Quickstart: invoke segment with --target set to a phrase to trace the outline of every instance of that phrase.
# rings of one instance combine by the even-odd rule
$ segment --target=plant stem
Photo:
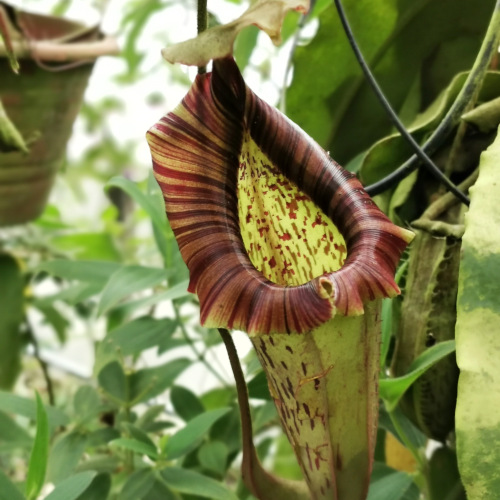
[[[207,0],[197,0],[197,33],[199,34],[206,30],[208,26],[208,19]],[[206,66],[199,66],[198,69],[198,74],[202,74],[206,73]]]
[[[49,404],[53,406],[55,403],[55,396],[53,387],[53,383],[50,376],[48,372],[48,366],[46,362],[42,359],[40,355],[40,351],[38,341],[31,326],[27,320],[27,329],[29,338],[33,346],[34,356],[38,362],[40,366],[46,385],[47,392],[48,396]]]
[[[225,388],[229,387],[228,383],[224,379],[213,367],[206,359],[203,353],[198,350],[194,342],[190,337],[181,318],[179,309],[178,305],[173,302],[174,313],[177,321],[179,325],[184,339],[191,349],[195,355],[198,361],[202,362],[205,366],[219,381]]]
[[[308,11],[306,14],[302,14],[299,20],[295,34],[293,40],[291,49],[289,55],[284,73],[284,77],[280,95],[279,110],[284,114],[286,114],[286,98],[287,84],[288,76],[290,72],[294,55],[299,42],[301,33],[315,5],[316,0],[312,0]]]
[[[433,221],[455,204],[457,200],[451,193],[446,193],[433,202],[422,214],[419,219],[412,222],[412,226],[417,227],[422,220],[429,220]],[[479,173],[479,169],[477,168],[458,186],[462,191],[466,191],[474,184],[478,177]]]
[[[367,64],[355,39],[352,31],[344,12],[341,0],[334,0],[338,13],[347,36],[352,48],[369,84],[374,92],[396,128],[411,146],[414,150],[417,157],[430,172],[434,176],[445,184],[447,188],[457,196],[466,205],[470,204],[469,199],[445,176],[408,132],[391,106],[377,82]]]
[[[433,154],[448,136],[456,125],[475,93],[482,83],[492,57],[496,53],[500,39],[500,0],[497,0],[488,28],[477,57],[464,85],[456,99],[439,125],[421,148],[429,155]],[[400,167],[389,175],[364,189],[372,196],[381,193],[406,177],[418,167],[419,161],[418,155],[414,155]]]
[[[252,455],[257,456],[253,442],[253,431],[252,422],[248,398],[248,391],[244,376],[235,346],[232,337],[228,330],[220,328],[218,330],[224,343],[228,356],[234,377],[237,390],[237,395],[239,407],[242,430],[243,467],[249,467],[246,456]]]

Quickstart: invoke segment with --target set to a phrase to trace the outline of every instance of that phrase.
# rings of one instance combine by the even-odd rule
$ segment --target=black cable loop
[[[453,129],[449,122],[446,123],[446,127],[438,127],[435,132],[422,148],[413,138],[406,129],[388,101],[367,64],[355,39],[352,31],[347,19],[342,5],[341,0],[334,0],[341,22],[349,42],[364,74],[367,80],[378,99],[396,128],[400,132],[401,136],[405,138],[415,151],[415,154],[398,169],[377,183],[364,188],[372,196],[381,192],[393,185],[396,182],[404,178],[416,169],[421,161],[431,174],[439,180],[461,201],[468,206],[470,202],[469,198],[461,191],[457,187],[433,162],[428,155],[433,153],[442,141],[443,137],[439,137],[439,142],[436,133],[438,129]]]

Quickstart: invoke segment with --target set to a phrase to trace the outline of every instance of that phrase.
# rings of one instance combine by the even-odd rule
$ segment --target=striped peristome
[[[240,329],[252,334],[307,332],[327,321],[337,312],[346,315],[363,314],[363,301],[396,295],[399,291],[392,277],[400,255],[411,237],[411,233],[392,224],[371,200],[356,177],[339,166],[309,137],[283,115],[257,97],[245,84],[233,59],[225,58],[214,61],[213,73],[198,75],[190,91],[176,109],[166,115],[148,131],[147,137],[151,149],[155,174],[164,194],[168,218],[190,273],[189,290],[197,294],[200,301],[202,323],[209,327],[223,327]],[[245,134],[249,136],[261,150],[271,165],[309,197],[340,231],[347,248],[347,256],[342,268],[319,275],[300,285],[276,283],[267,278],[249,258],[242,236],[241,221],[238,215],[238,175]]]

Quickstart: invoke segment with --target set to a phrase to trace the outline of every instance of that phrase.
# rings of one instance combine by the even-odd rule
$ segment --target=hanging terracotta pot
[[[66,145],[82,101],[84,92],[95,61],[98,56],[116,53],[117,47],[114,39],[104,38],[97,27],[90,28],[64,19],[19,11],[0,0],[0,66],[0,108],[0,157],[0,226],[19,224],[33,220],[41,214],[48,198],[56,174],[64,160]],[[8,57],[9,52],[18,58],[20,66],[18,74],[13,71]],[[9,141],[9,132],[14,132],[15,140]]]

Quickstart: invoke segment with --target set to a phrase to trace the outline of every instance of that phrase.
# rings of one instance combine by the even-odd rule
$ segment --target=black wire
[[[334,0],[340,19],[349,42],[369,84],[393,123],[402,136],[406,139],[415,151],[415,155],[400,168],[389,176],[383,179],[385,188],[389,187],[395,182],[405,177],[418,167],[418,160],[422,161],[424,165],[429,171],[433,175],[439,180],[444,183],[447,188],[465,204],[468,206],[470,202],[467,196],[461,191],[443,173],[432,161],[426,153],[407,131],[380,88],[366,62],[356,42],[352,31],[347,19],[342,5],[341,0]],[[380,189],[375,193],[372,185],[364,188],[370,195],[377,194],[384,189]],[[404,175],[400,172],[403,168]],[[432,148],[426,148],[427,151]]]

